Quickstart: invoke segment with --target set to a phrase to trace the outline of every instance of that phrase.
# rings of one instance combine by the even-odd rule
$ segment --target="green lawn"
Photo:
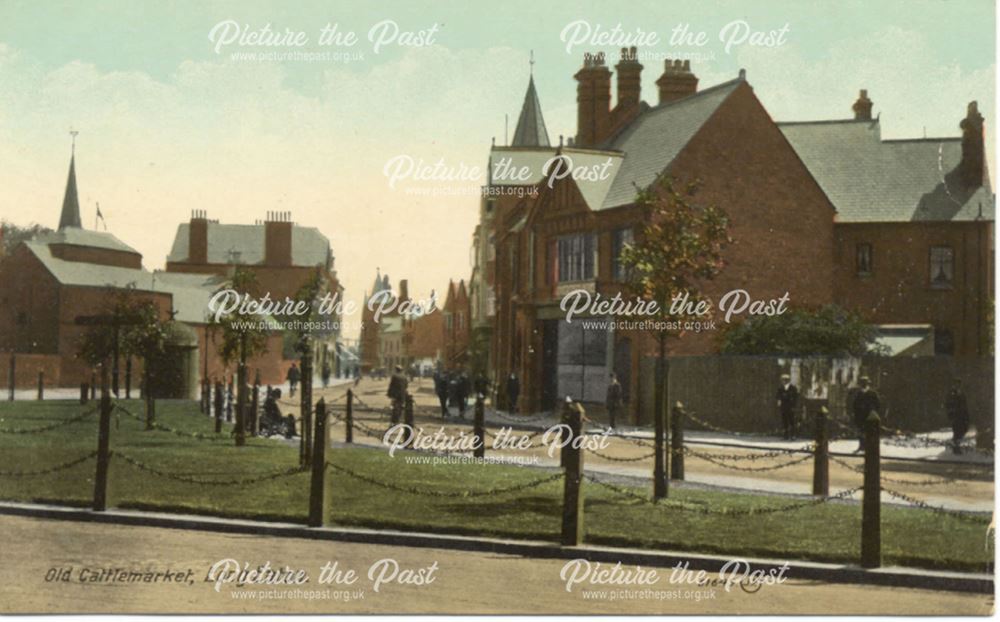
[[[789,497],[673,489],[667,506],[653,506],[586,483],[586,540],[596,544],[852,563],[859,558],[861,511],[858,504],[829,503],[790,512],[745,516],[704,515],[670,506],[682,502],[686,507],[735,508],[784,506],[790,503]],[[558,480],[517,492],[481,497],[438,497],[387,490],[337,472],[327,474],[332,488],[331,520],[334,524],[549,540],[559,539],[562,481]],[[214,486],[173,481],[139,470],[120,459],[113,459],[110,477],[110,506],[302,522],[307,515],[309,474],[302,473],[243,486]],[[245,448],[236,448],[227,434],[221,440],[202,440],[161,431],[145,431],[140,423],[123,414],[112,425],[111,449],[163,472],[204,480],[252,477],[297,467],[298,449],[276,441],[250,439]],[[986,525],[930,511],[883,507],[883,548],[885,563],[983,572],[992,555]],[[480,491],[526,483],[553,473],[545,470],[493,465],[415,465],[377,450],[359,448],[329,450],[328,461],[364,475],[401,486],[445,492]],[[0,434],[0,472],[39,470],[87,455],[96,449],[97,416],[41,434]],[[93,459],[58,473],[17,478],[0,474],[0,499],[88,505],[93,495]],[[79,403],[51,402],[0,402],[0,429],[41,427],[82,413]],[[192,402],[158,402],[158,421],[175,429],[213,437],[211,420],[198,414]],[[124,403],[133,413],[143,413],[140,402]],[[633,493],[648,495],[647,489],[632,488]]]

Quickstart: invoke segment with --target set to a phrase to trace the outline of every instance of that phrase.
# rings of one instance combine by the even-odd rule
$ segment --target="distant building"
[[[289,212],[269,212],[265,221],[254,224],[225,224],[208,219],[206,212],[199,210],[193,213],[190,221],[179,225],[166,265],[167,273],[231,276],[237,266],[252,271],[262,292],[266,292],[273,301],[294,298],[300,289],[319,272],[327,290],[342,297],[343,290],[336,276],[333,253],[328,239],[316,228],[293,223]],[[278,383],[283,381],[288,368],[297,356],[289,332],[280,348],[268,354],[261,366],[251,367],[251,372],[261,371],[263,382]],[[314,368],[318,374],[324,356],[334,358],[327,361],[334,370],[339,367],[336,344],[340,336],[340,317],[332,316],[333,330],[315,334]]]
[[[142,267],[142,255],[110,233],[87,230],[81,227],[74,154],[71,161],[58,231],[38,235],[16,246],[10,254],[0,260],[0,350],[16,355],[17,386],[34,386],[39,371],[44,372],[45,383],[52,386],[75,386],[91,380],[92,368],[78,356],[80,341],[86,329],[76,323],[77,316],[106,314],[109,296],[117,290],[131,289],[139,300],[150,300],[157,306],[164,320],[172,317],[191,329],[191,338],[203,345],[205,316],[208,301],[220,281],[214,275],[150,272]],[[185,344],[188,348],[174,385],[168,393],[171,397],[194,397],[198,383],[197,344]],[[137,361],[133,371],[132,386],[137,388],[141,367]],[[3,373],[7,373],[10,358],[5,355],[0,363]],[[122,359],[120,369],[123,374],[126,362]],[[213,360],[214,368],[220,368],[219,361]]]

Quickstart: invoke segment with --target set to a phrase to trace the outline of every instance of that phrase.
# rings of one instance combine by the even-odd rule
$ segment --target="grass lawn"
[[[669,506],[680,502],[689,507],[736,508],[785,506],[789,497],[672,488],[667,506],[652,506],[586,482],[586,541],[595,544],[851,563],[860,556],[861,509],[859,504],[829,503],[790,512],[745,516],[706,515]],[[331,520],[334,524],[557,541],[561,518],[562,479],[517,492],[479,497],[442,497],[390,491],[332,470],[328,475],[332,489]],[[216,486],[173,481],[141,470],[119,459],[112,459],[108,504],[119,507],[305,522],[308,508],[309,474],[302,473],[242,486]],[[160,471],[201,480],[225,480],[262,475],[298,466],[298,449],[277,441],[249,439],[247,447],[235,448],[227,433],[220,440],[202,440],[161,431],[145,431],[140,423],[123,414],[112,420],[111,449]],[[993,556],[986,525],[924,510],[882,507],[884,564],[984,572]],[[356,448],[328,450],[329,462],[368,476],[406,487],[456,493],[509,487],[551,475],[552,471],[511,466],[468,464],[407,464],[400,453],[391,459],[384,451]],[[0,472],[41,470],[96,451],[97,415],[41,434],[0,434]],[[80,505],[89,505],[93,492],[93,459],[57,473],[16,478],[0,474],[0,499]],[[70,418],[88,408],[67,400],[42,402],[0,402],[0,429],[42,427]],[[211,420],[197,413],[197,403],[165,401],[157,404],[158,420],[174,429],[213,436]],[[136,401],[123,403],[130,411],[141,415],[143,405]],[[646,496],[649,490],[633,488],[633,492]]]

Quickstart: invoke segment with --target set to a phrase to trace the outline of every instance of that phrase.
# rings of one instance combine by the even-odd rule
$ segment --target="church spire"
[[[540,105],[533,81],[533,67],[534,63],[533,53],[530,62],[530,68],[529,82],[511,146],[520,147],[548,147],[550,144]]]
[[[68,177],[58,229],[61,230],[69,227],[82,228],[75,172],[75,139],[78,132],[71,130],[70,132],[73,141],[72,145],[71,158]]]

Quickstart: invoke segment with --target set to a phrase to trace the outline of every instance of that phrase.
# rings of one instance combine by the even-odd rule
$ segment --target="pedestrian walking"
[[[459,379],[458,386],[459,413],[460,419],[464,419],[464,414],[468,407],[468,399],[472,389],[471,382],[468,376],[465,372],[461,372]]]
[[[326,388],[328,387],[331,376],[332,371],[330,366],[328,362],[324,361],[321,368],[321,378],[323,387]]]
[[[954,454],[961,454],[961,443],[969,429],[969,414],[966,396],[962,390],[960,378],[954,378],[944,404],[947,417],[951,425],[953,433],[952,446]]]
[[[606,406],[608,414],[609,424],[610,429],[616,428],[616,415],[623,402],[623,389],[617,378],[616,373],[610,373],[609,382],[606,393]]]
[[[442,418],[446,418],[449,414],[448,407],[449,379],[447,373],[442,370],[437,370],[434,374],[434,383],[435,393],[439,400]]]
[[[397,365],[395,368],[395,372],[391,377],[387,392],[387,396],[390,398],[392,406],[392,423],[395,424],[400,421],[402,410],[406,398],[408,386],[408,380],[404,374],[401,366]]]
[[[289,384],[289,397],[294,397],[297,385],[301,377],[301,373],[294,361],[291,366],[287,371],[286,378]]]
[[[513,413],[517,412],[518,408],[518,401],[520,389],[520,385],[519,380],[516,374],[512,372],[508,377],[506,389],[507,393],[508,407],[510,412]]]
[[[795,410],[798,404],[799,394],[798,388],[792,383],[789,374],[781,374],[781,383],[776,393],[777,406],[780,414],[785,440],[794,440],[796,431]]]
[[[871,388],[870,383],[870,379],[866,376],[862,376],[859,380],[860,389],[855,395],[852,406],[854,422],[858,432],[859,441],[859,445],[856,452],[864,451],[865,423],[869,415],[873,412],[881,416],[881,410],[882,408],[879,396],[876,391]]]

